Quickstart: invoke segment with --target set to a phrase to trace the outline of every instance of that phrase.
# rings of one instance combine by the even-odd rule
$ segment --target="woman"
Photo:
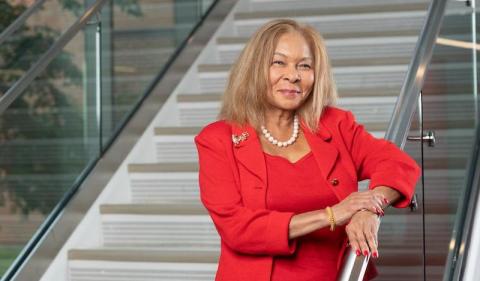
[[[314,29],[291,20],[274,20],[261,27],[248,42],[231,70],[220,114],[220,120],[205,127],[195,138],[199,156],[199,176],[201,200],[209,212],[221,238],[221,250],[216,280],[276,281],[283,280],[336,280],[347,243],[360,255],[379,256],[377,246],[378,215],[383,215],[383,209],[389,204],[399,207],[408,206],[420,170],[411,158],[390,142],[374,138],[355,122],[352,113],[331,106],[337,97],[324,42]],[[369,191],[358,192],[358,180],[370,179]],[[373,278],[376,271],[370,266],[366,278]]]

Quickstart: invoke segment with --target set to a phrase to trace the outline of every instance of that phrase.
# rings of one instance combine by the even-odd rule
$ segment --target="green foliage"
[[[9,4],[6,0],[0,0],[0,11],[2,11],[0,14],[0,30],[3,30],[19,16],[26,8],[23,6],[13,6]]]
[[[123,12],[130,15],[135,16],[142,16],[142,12],[140,7],[137,2],[137,0],[110,0],[114,3],[113,4],[118,6],[121,10]],[[82,1],[82,3],[77,0],[59,0],[60,3],[64,9],[72,11],[75,15],[79,16],[84,10],[84,5]]]
[[[51,211],[73,179],[69,183],[37,180],[31,180],[39,175],[58,175],[78,173],[84,164],[85,153],[83,149],[68,151],[68,147],[53,146],[54,152],[45,151],[45,146],[52,150],[52,146],[37,145],[43,141],[79,138],[83,136],[82,128],[83,124],[81,107],[72,103],[61,89],[63,86],[82,85],[82,73],[73,62],[72,54],[62,51],[24,92],[0,117],[0,197],[7,196],[14,203],[13,208],[27,214],[35,210],[46,214]],[[41,56],[55,41],[59,34],[50,28],[41,26],[33,28],[25,26],[0,47],[0,94],[5,93]],[[25,6],[13,6],[4,0],[0,0],[0,26],[7,26],[25,10]],[[24,175],[37,175],[29,179]],[[49,188],[49,192],[45,191],[45,186]]]

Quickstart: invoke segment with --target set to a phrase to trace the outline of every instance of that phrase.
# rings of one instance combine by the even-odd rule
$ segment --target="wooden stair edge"
[[[191,251],[185,252],[181,251],[145,250],[140,251],[136,250],[110,249],[70,249],[68,252],[68,260],[83,260],[100,261],[98,260],[116,262],[157,262],[161,263],[165,262],[170,263],[217,263],[219,253],[216,251]]]

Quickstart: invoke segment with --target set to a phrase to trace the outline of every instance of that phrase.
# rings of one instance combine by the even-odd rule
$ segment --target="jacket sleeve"
[[[288,255],[294,253],[296,246],[296,240],[289,240],[289,224],[294,213],[273,211],[264,209],[254,210],[244,206],[239,186],[235,182],[232,163],[228,159],[226,151],[227,145],[217,136],[212,135],[206,136],[201,133],[195,139],[199,157],[199,180],[201,200],[209,213],[223,242],[232,249],[240,253],[262,255]]]
[[[358,180],[370,179],[369,189],[373,189],[378,186],[387,186],[396,190],[403,195],[393,206],[399,208],[407,207],[414,193],[416,183],[420,174],[420,169],[416,162],[407,154],[401,150],[394,144],[387,140],[375,138],[365,130],[363,125],[356,123],[353,114],[348,111],[345,119],[341,121],[340,129],[353,160],[357,173]]]

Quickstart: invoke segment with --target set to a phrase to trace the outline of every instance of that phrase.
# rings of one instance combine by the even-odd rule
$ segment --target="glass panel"
[[[61,0],[46,0],[39,10],[30,16],[23,26],[15,32],[4,42],[0,46],[0,94],[4,93],[8,88],[24,74],[68,27],[77,19],[76,13],[83,12],[83,5],[66,5],[68,3],[76,1]],[[0,31],[2,31],[36,1],[0,1]],[[63,4],[59,6],[59,2]]]
[[[454,1],[449,1],[439,37],[435,46],[432,61],[426,73],[426,78],[423,91],[424,125],[424,135],[429,131],[435,131],[436,143],[435,147],[424,146],[425,194],[425,207],[426,262],[427,280],[442,280],[444,272],[446,261],[460,194],[465,187],[466,167],[472,144],[474,132],[476,96],[474,90],[473,53],[470,45],[472,41],[471,16],[472,9],[466,6],[464,2]]]
[[[109,1],[101,10],[101,48],[96,47],[97,26],[95,17],[63,50],[8,109],[0,115],[0,222],[0,276],[2,276],[63,196],[79,178],[80,173],[100,156],[101,144],[108,142],[115,130],[121,127],[126,117],[145,94],[148,87],[165,67],[167,62],[174,58],[174,53],[211,5],[213,0],[152,1],[146,0],[130,1]],[[96,1],[50,0],[44,6],[57,5],[51,9],[44,9],[28,21],[33,23],[0,47],[0,94],[5,93],[54,42],[65,28],[73,23],[85,8]],[[26,34],[39,40],[34,44],[11,45]],[[101,96],[97,95],[97,74],[101,77]],[[97,63],[97,49],[100,56],[100,69]],[[45,30],[53,30],[49,36],[44,36]],[[103,120],[100,134],[99,119]],[[49,16],[48,20],[42,17],[43,13]],[[22,60],[29,63],[18,66]],[[97,108],[102,110],[97,116]]]
[[[198,22],[214,1],[210,0],[187,0],[179,1],[169,0],[161,1],[139,0],[126,5],[109,5],[109,12],[104,9],[102,16],[102,54],[104,61],[102,69],[103,85],[102,101],[103,111],[103,130],[105,142],[123,122],[126,116],[143,96],[156,77],[166,66],[167,62],[172,59],[176,50],[184,41]]]
[[[95,105],[86,103],[94,93],[90,92],[89,83],[94,83],[95,76],[87,77],[84,65],[89,64],[85,50],[85,30],[77,34],[74,38],[42,73],[0,117],[0,265],[0,276],[2,275],[63,196],[70,188],[79,175],[90,162],[98,157],[100,147],[95,111]],[[96,27],[87,25],[87,29]]]
[[[413,211],[409,208],[388,208],[385,215],[382,220],[379,232],[379,258],[376,263],[379,274],[375,280],[381,281],[386,280],[406,281],[415,280],[423,280],[423,256],[422,252],[423,246],[423,221],[422,216],[423,210],[420,203],[418,209]],[[416,141],[407,141],[404,147],[404,151],[417,161],[420,166],[422,162],[421,147],[421,143]],[[412,119],[410,129],[408,136],[420,136],[420,125],[419,111],[418,106]],[[421,202],[422,198],[422,182],[419,178],[416,188],[416,194],[417,202]]]

